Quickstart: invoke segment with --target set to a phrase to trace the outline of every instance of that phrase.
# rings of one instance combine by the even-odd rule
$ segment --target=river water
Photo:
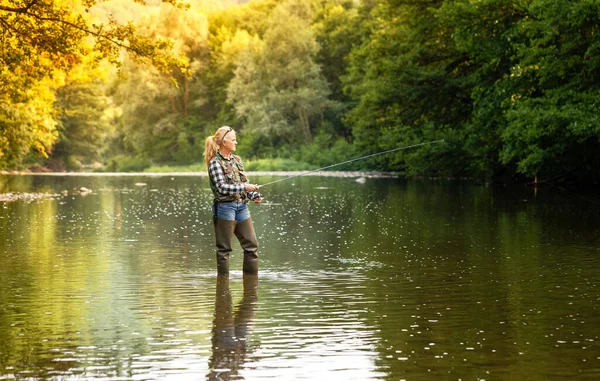
[[[351,177],[306,176],[264,187],[265,203],[249,206],[261,246],[259,276],[243,276],[241,250],[236,241],[229,277],[217,277],[207,177],[200,176],[0,176],[0,192],[20,199],[0,202],[0,379],[63,380],[433,380],[600,380],[600,203],[597,197],[567,192],[558,188],[488,187],[456,182],[368,178],[362,183]],[[263,184],[279,177],[255,176],[252,180]],[[38,198],[22,197],[25,192],[38,194]],[[81,194],[81,186],[92,191]]]

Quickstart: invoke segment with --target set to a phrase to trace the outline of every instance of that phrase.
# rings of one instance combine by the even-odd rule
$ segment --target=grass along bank
[[[244,160],[245,169],[250,172],[269,172],[274,171],[278,172],[297,171],[305,171],[318,168],[310,164],[288,159],[278,159]],[[152,165],[144,169],[143,172],[159,173],[180,172],[206,172],[206,166],[202,163],[198,163],[196,164],[180,166],[176,165],[162,165],[160,166]]]

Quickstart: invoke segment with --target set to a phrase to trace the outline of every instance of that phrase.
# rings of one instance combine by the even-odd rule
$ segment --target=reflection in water
[[[206,376],[208,380],[223,380],[244,379],[238,373],[239,369],[243,366],[249,350],[248,339],[249,328],[253,321],[257,302],[258,275],[244,274],[243,279],[243,296],[234,312],[232,305],[232,299],[229,284],[229,275],[218,275],[216,288],[215,313],[212,334],[212,355],[209,362],[210,373]]]
[[[214,247],[210,206],[212,198],[207,178],[168,176],[130,177],[0,176],[0,192],[36,192],[62,195],[54,200],[0,202],[0,379],[57,380],[164,380],[233,379],[406,380],[600,380],[600,247],[600,213],[593,203],[542,187],[534,197],[531,189],[478,187],[463,183],[369,179],[362,185],[349,178],[301,178],[272,185],[267,204],[253,205],[252,214],[263,249],[260,303],[257,307],[257,277],[246,277],[243,298],[241,275],[214,281]],[[230,258],[241,268],[243,257],[239,251]],[[84,197],[75,192],[83,186],[95,191]]]

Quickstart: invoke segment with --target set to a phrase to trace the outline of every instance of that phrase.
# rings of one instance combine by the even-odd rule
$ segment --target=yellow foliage
[[[115,0],[111,1],[91,0],[60,0],[16,1],[0,0],[0,31],[2,38],[0,45],[0,130],[2,134],[0,141],[0,168],[18,165],[32,148],[46,158],[57,138],[57,118],[54,106],[54,90],[68,82],[84,83],[105,78],[116,68],[120,68],[125,52],[137,62],[152,64],[162,72],[170,72],[175,67],[186,68],[190,65],[185,55],[186,41],[176,47],[166,38],[157,34],[143,35],[131,21],[162,10],[160,6],[147,6],[144,0]],[[180,9],[188,7],[178,0],[161,0],[157,5],[168,4],[164,9]],[[204,21],[196,15],[187,25],[190,30]]]

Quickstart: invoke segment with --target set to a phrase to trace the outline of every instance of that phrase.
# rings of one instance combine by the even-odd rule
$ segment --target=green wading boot
[[[232,238],[235,227],[235,221],[230,221],[217,218],[216,217],[214,226],[215,228],[216,246],[217,268],[218,274],[229,274],[229,256],[232,250]]]
[[[247,274],[258,274],[258,242],[251,218],[249,218],[244,221],[236,225],[234,232],[240,243],[244,251],[243,272]]]

